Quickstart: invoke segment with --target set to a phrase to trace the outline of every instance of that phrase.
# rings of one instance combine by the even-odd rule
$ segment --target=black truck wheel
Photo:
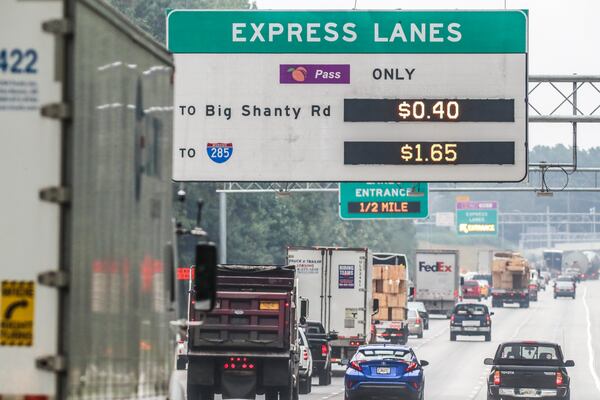
[[[275,389],[267,389],[265,392],[265,400],[278,400],[278,391]]]
[[[331,371],[329,366],[327,369],[323,369],[319,371],[318,375],[319,381],[319,385],[321,386],[325,386],[330,384],[331,382]]]
[[[485,335],[485,341],[487,342],[491,341],[491,333],[489,333]]]
[[[305,380],[301,380],[300,383],[299,390],[299,394],[309,394],[311,391],[311,381],[312,383],[311,377],[307,377],[307,379]]]
[[[456,341],[456,339],[457,335],[454,333],[450,333],[450,341]]]
[[[529,301],[528,301],[521,303],[520,306],[522,308],[529,308]]]
[[[201,385],[191,384],[187,384],[187,400],[214,400],[214,391],[209,387]]]

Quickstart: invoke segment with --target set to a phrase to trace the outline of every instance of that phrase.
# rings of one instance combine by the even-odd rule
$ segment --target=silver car
[[[424,328],[422,319],[418,312],[414,309],[408,309],[408,323],[409,335],[415,335],[419,338],[423,338],[423,332]]]

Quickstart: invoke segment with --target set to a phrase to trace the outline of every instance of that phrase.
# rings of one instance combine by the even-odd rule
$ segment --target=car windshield
[[[320,323],[311,323],[309,322],[305,330],[306,333],[311,334],[323,334],[325,333],[324,329]]]
[[[475,287],[479,286],[479,283],[476,281],[466,281],[464,285],[464,286]]]
[[[454,313],[456,314],[461,315],[483,315],[487,314],[487,307],[483,305],[479,304],[463,304],[456,306]]]
[[[505,344],[499,354],[499,363],[508,364],[516,363],[549,365],[553,365],[563,363],[557,347],[553,345],[521,343]]]
[[[557,282],[572,282],[572,278],[570,277],[562,276],[557,278]]]
[[[416,310],[412,309],[410,310],[408,310],[408,317],[411,318],[416,318],[418,315]]]
[[[412,361],[414,357],[411,351],[407,349],[374,348],[366,349],[360,350],[355,354],[354,360],[359,361],[369,361],[378,360],[391,359],[408,362]]]

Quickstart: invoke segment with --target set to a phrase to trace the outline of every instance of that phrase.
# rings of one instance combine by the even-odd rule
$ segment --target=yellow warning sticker
[[[1,314],[0,331],[0,346],[32,346],[33,340],[34,297],[34,281],[2,281],[1,286],[0,309]]]

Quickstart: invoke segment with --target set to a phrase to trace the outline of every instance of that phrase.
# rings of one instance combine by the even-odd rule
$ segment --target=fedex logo
[[[421,261],[420,263],[419,261],[419,271],[434,272],[452,272],[452,266],[450,265],[444,265],[444,263],[440,261],[437,262],[433,265],[429,265],[425,262]]]

